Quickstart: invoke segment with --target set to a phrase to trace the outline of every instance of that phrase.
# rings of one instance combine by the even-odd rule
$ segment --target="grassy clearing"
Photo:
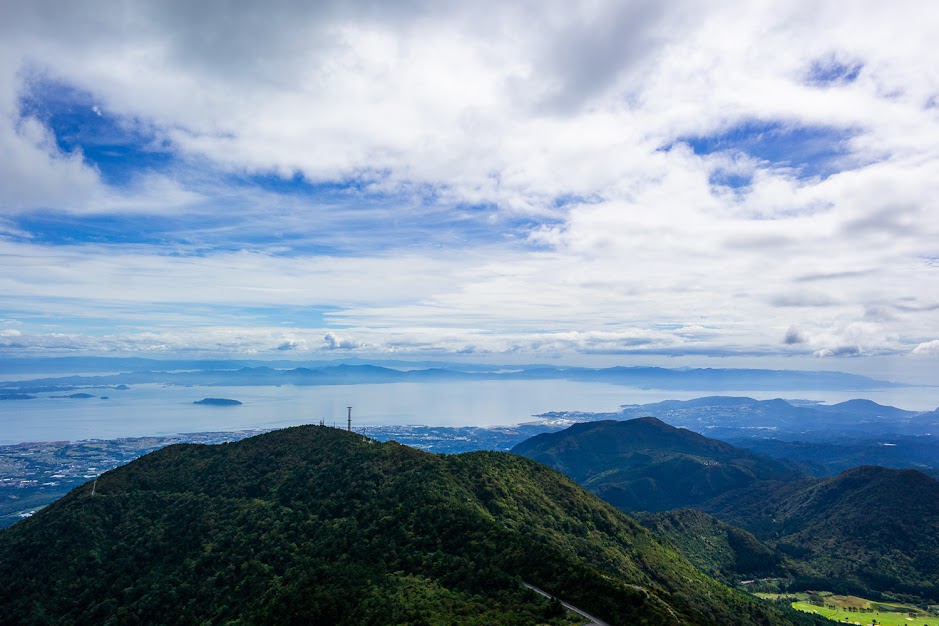
[[[869,625],[874,624],[884,626],[939,626],[939,616],[929,614],[914,606],[902,604],[870,601],[861,597],[835,595],[828,592],[820,592],[811,594],[804,593],[794,594],[758,594],[762,597],[769,599],[784,597],[791,599],[793,608],[801,611],[818,614],[840,623]],[[818,606],[819,600],[825,606]]]

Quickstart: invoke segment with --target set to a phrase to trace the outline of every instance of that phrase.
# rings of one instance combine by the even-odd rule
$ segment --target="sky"
[[[652,1],[424,2],[20,1],[0,2],[0,355],[237,356],[308,359],[345,357],[462,358],[496,362],[739,364],[911,373],[927,380],[939,372],[939,75],[935,51],[939,6],[932,2],[663,2]]]

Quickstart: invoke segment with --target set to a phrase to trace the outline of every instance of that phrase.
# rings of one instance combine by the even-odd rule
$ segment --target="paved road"
[[[589,621],[586,626],[610,626],[609,624],[562,600],[553,596],[545,591],[528,583],[524,582],[522,584],[528,588],[548,598],[556,599],[566,608],[577,613]]]

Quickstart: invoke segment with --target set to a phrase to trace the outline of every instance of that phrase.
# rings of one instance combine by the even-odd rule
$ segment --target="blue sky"
[[[887,9],[880,3],[798,3],[741,8],[734,3],[510,3],[474,4],[273,3],[264,11],[229,3],[95,2],[74,6],[35,1],[7,8],[0,35],[0,353],[10,356],[78,354],[332,357],[336,355],[469,358],[494,362],[646,363],[719,363],[933,372],[939,359],[939,210],[939,79],[931,62],[938,10],[919,2]]]

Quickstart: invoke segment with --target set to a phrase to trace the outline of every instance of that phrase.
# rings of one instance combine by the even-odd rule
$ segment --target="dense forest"
[[[709,575],[731,584],[738,582],[743,578],[757,578],[787,576],[791,574],[791,569],[784,556],[767,546],[747,531],[725,523],[706,513],[692,509],[678,509],[670,511],[653,513],[635,513],[635,519],[659,536],[669,540],[698,568]]]
[[[786,576],[792,589],[826,589],[875,597],[885,593],[909,601],[932,603],[939,601],[939,482],[917,471],[862,466],[828,478],[811,478],[783,460],[771,459],[648,417],[631,420],[577,424],[561,432],[538,435],[512,449],[564,472],[607,501],[628,512],[657,511],[674,507],[693,507],[714,515],[720,521],[685,510],[640,515],[645,524],[674,543],[702,570],[727,581],[769,574]]]
[[[707,504],[705,509],[728,522],[751,531],[801,567],[802,576],[795,584],[809,588],[825,588],[870,595],[885,591],[906,596],[911,600],[924,599],[939,602],[939,482],[915,470],[898,470],[863,465],[828,479],[787,483],[769,483],[725,495]]]
[[[392,442],[380,443],[336,429],[312,426],[291,428],[220,446],[176,445],[151,453],[78,489],[32,517],[0,533],[0,624],[129,624],[134,623],[217,624],[569,624],[570,613],[522,586],[521,581],[532,583],[614,624],[820,624],[818,619],[766,603],[717,583],[698,571],[668,543],[553,470],[517,455],[484,452],[450,456],[428,454]]]
[[[724,493],[768,480],[792,480],[806,476],[793,464],[747,451],[685,429],[671,426],[651,416],[624,421],[609,420],[576,424],[563,431],[538,435],[515,446],[511,452],[537,460],[566,474],[605,500],[626,511],[658,511],[697,505]]]

